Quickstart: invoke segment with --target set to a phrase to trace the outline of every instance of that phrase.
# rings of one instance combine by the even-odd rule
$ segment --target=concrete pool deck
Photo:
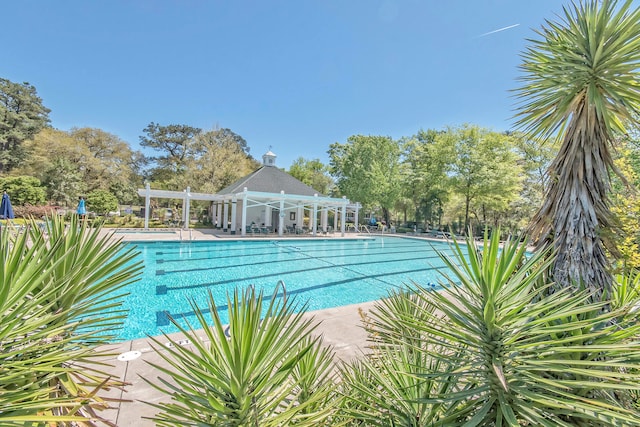
[[[157,382],[158,372],[148,362],[163,366],[167,365],[158,353],[151,348],[150,339],[138,339],[108,346],[114,354],[107,362],[113,366],[107,371],[128,384],[125,392],[113,390],[105,396],[127,400],[120,403],[112,403],[113,409],[102,411],[101,416],[118,426],[125,427],[143,427],[156,425],[148,417],[154,416],[159,410],[143,402],[170,402],[170,397],[161,393],[145,382],[142,377]],[[375,302],[369,302],[305,313],[305,317],[312,317],[319,325],[313,334],[322,336],[322,344],[333,347],[335,361],[349,361],[362,355],[367,349],[366,333],[361,327],[361,312],[369,311]],[[119,360],[117,356],[132,351],[139,351],[141,356],[133,360]],[[178,340],[183,337],[179,333],[170,335],[172,339]],[[160,338],[160,342],[166,342],[166,339]]]

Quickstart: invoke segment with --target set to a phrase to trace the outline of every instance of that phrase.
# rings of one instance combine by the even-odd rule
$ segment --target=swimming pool
[[[435,250],[450,253],[449,243],[408,238],[375,236],[371,238],[351,239],[273,240],[252,241],[242,240],[183,242],[169,241],[127,243],[136,246],[144,265],[141,281],[131,284],[126,290],[129,294],[123,304],[129,312],[123,328],[118,335],[118,340],[128,340],[178,331],[168,320],[167,313],[184,324],[184,316],[193,325],[197,325],[188,298],[193,298],[201,309],[207,309],[208,293],[212,293],[222,320],[227,320],[226,295],[238,287],[242,289],[252,285],[258,290],[264,290],[265,299],[271,297],[279,281],[284,281],[288,298],[295,296],[299,303],[308,303],[308,311],[372,301],[387,296],[389,290],[414,281],[425,286],[438,281],[442,277],[439,271],[445,267]]]

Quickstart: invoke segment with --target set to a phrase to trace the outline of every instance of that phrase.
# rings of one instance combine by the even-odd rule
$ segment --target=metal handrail
[[[283,299],[285,302],[286,304],[287,296],[286,285],[284,281],[281,278],[277,283],[276,288],[279,286],[281,286],[283,290]]]

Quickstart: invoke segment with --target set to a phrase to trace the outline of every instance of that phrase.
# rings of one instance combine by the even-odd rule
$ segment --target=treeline
[[[152,122],[143,131],[139,144],[154,153],[150,156],[136,150],[117,136],[96,128],[74,128],[67,132],[50,127],[49,109],[45,107],[34,86],[27,83],[16,83],[0,78],[0,185],[9,191],[15,205],[74,207],[80,195],[89,195],[94,201],[90,207],[95,210],[99,205],[98,214],[117,209],[118,204],[139,204],[138,190],[148,181],[153,188],[181,190],[189,186],[195,191],[215,192],[257,168],[260,164],[250,156],[246,140],[228,129],[218,128],[206,131],[186,125],[160,125]]]
[[[502,133],[469,124],[437,130],[420,130],[416,134],[395,140],[387,136],[357,135],[328,146],[329,164],[323,164],[320,160],[299,158],[290,166],[289,173],[324,194],[336,197],[344,196],[363,204],[363,212],[395,224],[424,229],[435,228],[463,234],[470,227],[479,233],[487,227],[501,226],[503,230],[516,231],[525,227],[541,204],[545,186],[545,170],[558,149],[553,143],[533,140],[518,133]],[[146,156],[115,135],[95,128],[74,128],[67,132],[50,127],[49,112],[32,85],[0,79],[0,185],[9,190],[15,204],[74,206],[79,195],[93,194],[103,212],[117,209],[118,204],[139,204],[137,189],[149,182],[153,188],[180,191],[190,186],[192,191],[214,193],[258,168],[260,163],[251,156],[248,142],[226,127],[207,130],[181,124],[162,125],[152,122],[143,129],[139,144],[154,154]],[[629,182],[635,183],[640,167],[636,138],[632,135],[621,139],[618,161]],[[633,193],[620,183],[614,197],[614,206],[636,206]],[[630,209],[618,209],[625,215],[631,215]]]

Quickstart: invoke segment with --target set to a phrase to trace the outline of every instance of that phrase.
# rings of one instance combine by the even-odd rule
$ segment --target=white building
[[[294,233],[307,232],[314,235],[332,230],[345,234],[347,218],[357,224],[358,212],[361,205],[352,203],[346,198],[334,198],[321,195],[317,191],[276,167],[276,155],[269,151],[263,155],[263,165],[252,173],[238,180],[215,194],[193,193],[188,189],[183,192],[145,189],[138,189],[139,195],[146,198],[145,221],[145,228],[148,228],[149,197],[157,197],[183,199],[183,220],[189,217],[190,200],[208,200],[212,202],[212,221],[218,229],[233,234],[274,233],[281,236],[286,233]],[[328,224],[329,212],[333,212],[333,224]],[[184,227],[188,229],[188,221],[184,221]]]

